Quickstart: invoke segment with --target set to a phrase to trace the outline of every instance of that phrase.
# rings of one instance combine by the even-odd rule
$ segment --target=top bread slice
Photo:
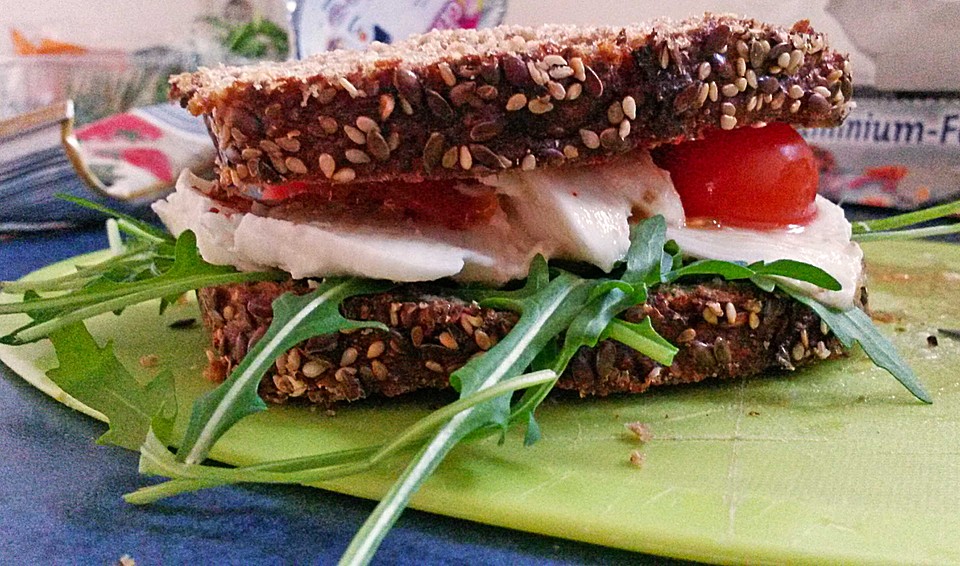
[[[626,27],[584,27],[549,25],[533,28],[504,26],[490,29],[434,31],[391,45],[375,44],[366,51],[333,51],[299,61],[206,69],[171,77],[171,97],[205,120],[218,147],[221,181],[234,186],[292,181],[371,182],[397,179],[411,181],[480,176],[507,169],[596,162],[623,151],[700,137],[708,129],[760,126],[773,120],[811,128],[838,125],[852,107],[850,66],[846,56],[828,48],[825,39],[804,20],[787,29],[736,16],[707,14],[677,23],[667,20]]]

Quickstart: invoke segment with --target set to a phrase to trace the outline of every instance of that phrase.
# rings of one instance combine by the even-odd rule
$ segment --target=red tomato
[[[787,124],[775,123],[762,128],[744,128],[726,131],[718,130],[709,133],[704,139],[657,148],[653,153],[655,162],[669,172],[683,204],[688,221],[710,221],[723,225],[758,228],[802,224],[811,220],[816,212],[814,202],[818,185],[818,169],[812,150],[795,130]]]

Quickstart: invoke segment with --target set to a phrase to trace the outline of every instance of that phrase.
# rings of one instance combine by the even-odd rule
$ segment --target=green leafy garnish
[[[339,306],[344,299],[355,294],[382,292],[392,285],[381,281],[354,279],[330,279],[320,284],[313,292],[300,296],[287,293],[273,302],[274,318],[265,335],[248,353],[243,361],[221,385],[195,402],[186,434],[178,455],[179,459],[189,464],[199,463],[205,459],[216,440],[234,424],[244,417],[267,408],[257,393],[257,387],[262,377],[280,354],[311,337],[350,329],[369,328],[387,329],[382,323],[350,321],[340,315]]]
[[[857,342],[874,363],[887,371],[918,399],[926,403],[932,403],[932,399],[913,371],[899,355],[891,342],[880,332],[866,313],[859,309],[854,308],[843,311],[829,307],[783,286],[783,291],[815,311],[833,332],[845,347],[850,348]]]
[[[138,449],[151,425],[160,437],[169,438],[174,422],[176,404],[172,373],[162,372],[144,387],[130,374],[114,354],[111,342],[100,348],[82,323],[75,323],[57,329],[49,336],[57,355],[60,366],[47,372],[47,376],[65,392],[84,404],[103,413],[109,420],[109,430],[97,440],[100,444],[110,443],[133,450]]]
[[[922,228],[904,229],[922,223],[940,219],[960,213],[960,201],[953,201],[948,203],[884,218],[867,221],[858,221],[851,223],[854,240],[861,242],[883,240],[901,240],[960,233],[960,223]]]
[[[160,241],[155,249],[131,263],[125,260],[104,263],[98,271],[90,270],[87,278],[75,280],[82,286],[71,288],[68,292],[45,297],[36,296],[23,302],[0,305],[0,315],[22,313],[29,315],[33,321],[0,338],[0,343],[11,345],[25,344],[45,337],[58,328],[107,312],[119,312],[128,306],[155,299],[169,299],[191,290],[230,283],[276,279],[284,276],[278,272],[239,272],[232,267],[211,265],[201,258],[196,246],[196,239],[192,232],[184,231],[177,240],[173,252],[172,262],[164,263],[167,243]]]

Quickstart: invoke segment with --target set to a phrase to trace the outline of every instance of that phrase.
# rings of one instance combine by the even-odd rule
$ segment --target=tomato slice
[[[818,184],[818,168],[813,152],[800,135],[788,124],[775,123],[764,127],[712,131],[700,140],[660,147],[653,151],[654,162],[669,172],[683,204],[688,223],[703,223],[763,229],[807,223],[816,215],[815,200]]]
[[[294,181],[277,185],[263,185],[261,200],[274,204],[294,205],[320,218],[358,222],[412,220],[430,225],[437,225],[456,230],[463,230],[489,221],[500,205],[494,190],[475,181],[455,181],[391,182],[352,184],[334,184]]]

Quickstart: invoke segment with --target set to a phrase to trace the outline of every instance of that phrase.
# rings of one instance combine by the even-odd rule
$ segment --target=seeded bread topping
[[[696,138],[710,128],[730,129],[780,120],[800,126],[836,126],[850,110],[851,80],[847,57],[827,48],[824,37],[802,20],[789,29],[726,15],[707,15],[677,23],[666,20],[626,28],[546,26],[536,28],[502,27],[484,30],[435,31],[392,45],[377,45],[367,52],[334,51],[300,61],[240,68],[224,67],[173,77],[171,96],[197,115],[203,115],[218,146],[221,181],[225,187],[315,179],[338,183],[398,179],[409,181],[479,176],[512,168],[528,170],[547,165],[596,162],[627,150]]]

